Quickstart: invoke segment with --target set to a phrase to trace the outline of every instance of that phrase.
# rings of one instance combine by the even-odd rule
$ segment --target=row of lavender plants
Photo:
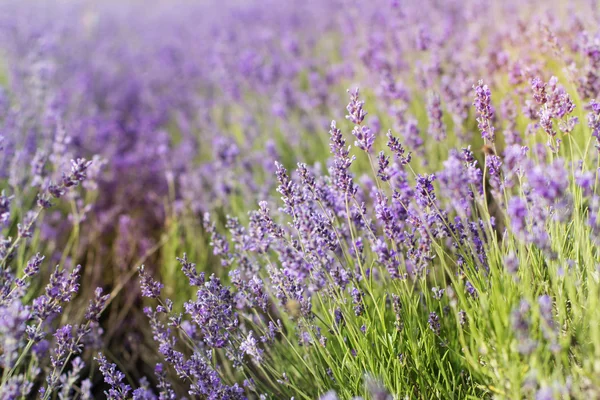
[[[5,0],[0,5],[0,399],[176,399],[310,399],[493,398],[580,399],[600,397],[600,240],[598,179],[600,142],[600,45],[598,6],[587,1],[384,1],[232,2],[228,6],[202,2],[93,2],[84,0],[48,2]]]

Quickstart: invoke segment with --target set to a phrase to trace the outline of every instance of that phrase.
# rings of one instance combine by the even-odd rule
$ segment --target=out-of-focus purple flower
[[[551,351],[556,352],[561,350],[560,346],[557,341],[557,329],[553,314],[553,302],[552,298],[548,295],[543,295],[538,298],[538,302],[539,310],[542,322],[541,329],[545,339],[550,342],[550,347]]]
[[[370,394],[372,400],[393,400],[393,396],[383,384],[377,379],[370,375],[365,376],[365,384],[367,392]]]
[[[384,266],[392,278],[396,279],[400,277],[400,273],[398,269],[400,264],[393,250],[390,250],[384,240],[378,239],[373,245],[372,249],[378,257],[378,261]]]
[[[150,388],[150,385],[146,377],[141,378],[139,384],[141,386],[133,391],[133,400],[157,400],[158,398]]]
[[[26,324],[32,316],[29,307],[24,306],[18,299],[11,302],[0,306],[0,339],[3,351],[0,361],[0,365],[5,369],[11,369],[18,357],[24,335],[26,331]]]
[[[585,196],[591,196],[594,190],[594,186],[596,182],[596,174],[591,171],[586,171],[584,172],[580,171],[576,171],[575,176],[575,183],[582,189]]]
[[[98,322],[101,314],[105,307],[110,297],[110,294],[102,295],[103,291],[102,288],[97,288],[94,292],[94,298],[90,300],[88,308],[86,311],[85,318],[88,321]]]
[[[514,275],[518,272],[519,265],[519,261],[517,257],[514,253],[515,252],[511,252],[505,256],[503,261],[506,269],[509,274]]]
[[[522,236],[526,234],[527,221],[526,219],[528,214],[527,206],[524,200],[520,197],[514,197],[509,200],[507,207],[507,211],[512,229],[515,234]]]
[[[319,400],[339,400],[339,399],[335,391],[331,390],[332,391],[329,391],[320,397]]]
[[[561,159],[556,159],[551,164],[546,166],[540,165],[536,165],[532,168],[528,170],[527,176],[531,186],[535,191],[536,194],[544,199],[550,204],[561,199],[561,197],[565,195],[569,184],[568,173],[564,166],[564,161]]]
[[[27,379],[25,375],[16,375],[8,378],[7,382],[2,385],[1,400],[15,400],[23,398],[27,398],[33,388],[34,384]]]
[[[530,305],[526,300],[522,300],[520,303],[518,308],[513,309],[511,316],[511,323],[515,336],[518,341],[518,345],[519,351],[523,354],[530,354],[538,344],[530,337],[530,328],[531,324],[530,319]]]
[[[551,387],[546,387],[541,388],[537,391],[535,396],[535,400],[554,400],[557,398],[554,396],[554,392]]]
[[[356,316],[361,316],[364,312],[363,295],[362,291],[354,287],[351,291],[351,295],[354,307],[354,312]]]
[[[15,197],[6,195],[5,189],[0,192],[0,227],[7,226],[10,220],[10,206],[12,199]]]
[[[427,96],[427,114],[429,122],[428,134],[434,138],[438,141],[443,141],[446,137],[446,127],[443,121],[443,113],[441,105],[441,100],[439,94],[432,92]]]

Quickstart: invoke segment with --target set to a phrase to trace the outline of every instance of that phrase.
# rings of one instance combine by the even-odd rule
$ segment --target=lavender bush
[[[2,379],[0,386],[0,392],[3,399],[36,397],[48,399],[58,396],[65,398],[76,392],[84,393],[85,383],[80,383],[81,374],[86,365],[80,357],[86,347],[93,348],[99,346],[102,329],[99,324],[100,314],[107,304],[109,296],[104,295],[100,287],[96,290],[84,314],[68,321],[64,319],[79,289],[81,265],[73,266],[71,257],[76,247],[72,242],[77,240],[77,229],[84,218],[86,205],[80,193],[74,189],[82,184],[89,187],[88,172],[93,170],[91,162],[82,158],[70,160],[70,168],[61,173],[62,160],[68,153],[60,153],[54,142],[54,151],[47,160],[38,157],[32,161],[31,170],[10,172],[23,172],[22,178],[12,176],[0,197],[2,212],[0,255],[1,280],[0,305],[0,331]],[[40,234],[36,225],[59,198],[67,198],[72,203],[72,210],[69,215],[73,226],[73,237],[61,252],[53,253],[52,246],[39,238]],[[46,267],[45,256],[35,250],[46,250],[57,256],[64,266],[58,265],[53,269]],[[49,281],[41,290],[36,287],[48,275],[49,271]],[[72,318],[81,313],[70,312]],[[50,257],[49,262],[57,261],[55,257]],[[35,153],[42,154],[43,149]],[[3,146],[0,151],[7,151]]]
[[[228,269],[232,287],[225,287],[214,275],[207,279],[185,257],[179,260],[192,286],[199,286],[196,298],[186,303],[183,314],[174,311],[171,300],[159,300],[159,307],[147,309],[161,353],[181,378],[192,376],[189,393],[204,395],[232,390],[237,393],[217,396],[240,396],[238,386],[225,386],[228,368],[214,367],[212,374],[224,371],[216,387],[214,375],[205,375],[206,364],[196,364],[197,357],[214,362],[215,357],[241,370],[247,390],[268,393],[277,398],[299,396],[314,398],[334,387],[344,399],[361,392],[363,371],[375,372],[390,391],[409,398],[502,396],[512,398],[543,396],[580,398],[596,395],[592,364],[580,375],[573,369],[596,350],[588,321],[596,319],[595,286],[582,277],[596,272],[595,229],[593,175],[584,162],[567,162],[564,154],[549,141],[533,160],[526,145],[505,148],[502,159],[489,149],[482,168],[469,147],[450,152],[443,169],[435,174],[415,174],[411,154],[390,131],[387,136],[388,153],[382,150],[377,158],[371,156],[373,141],[358,90],[352,90],[347,109],[359,154],[353,155],[335,121],[330,125],[330,157],[327,173],[300,163],[293,175],[276,163],[280,209],[274,213],[265,201],[249,214],[246,227],[236,217],[227,217],[228,239],[219,234],[206,216],[207,231],[211,232],[213,249]],[[473,88],[473,104],[485,144],[495,150],[489,88],[480,81]],[[350,170],[357,155],[369,159],[373,172],[368,184],[359,184]],[[184,338],[191,355],[189,360],[173,349],[177,339],[159,320],[161,313]],[[161,285],[142,273],[143,295],[160,299]],[[573,112],[571,96],[561,90],[561,106]],[[585,238],[576,245],[568,244],[569,237]],[[586,304],[574,314],[572,303]],[[187,369],[201,368],[202,374]]]
[[[0,281],[1,398],[221,399],[592,398],[600,397],[598,331],[598,179],[600,136],[598,8],[593,2],[396,1],[342,2],[334,0],[288,4],[272,1],[216,4],[61,1],[52,4],[8,0],[0,4],[0,125],[3,149],[0,161]]]

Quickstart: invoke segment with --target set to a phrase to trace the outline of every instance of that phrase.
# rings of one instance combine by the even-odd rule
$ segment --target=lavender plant
[[[473,86],[474,109],[481,134],[490,149],[481,165],[470,148],[451,150],[442,170],[432,174],[416,174],[409,151],[391,131],[387,136],[390,155],[382,151],[377,159],[371,157],[372,141],[358,90],[352,91],[347,116],[361,154],[354,155],[334,120],[330,129],[331,156],[326,173],[299,163],[294,175],[276,163],[280,209],[271,212],[268,202],[261,202],[258,209],[249,213],[247,227],[233,217],[227,217],[228,240],[205,218],[214,251],[228,270],[232,287],[225,287],[214,275],[207,281],[184,256],[180,261],[191,285],[199,287],[196,299],[185,304],[185,314],[174,312],[171,300],[159,300],[159,307],[147,310],[160,351],[181,379],[189,380],[189,393],[210,396],[243,396],[238,386],[223,386],[227,380],[245,378],[246,391],[278,397],[316,398],[334,388],[344,399],[362,393],[361,383],[364,370],[376,374],[388,390],[402,397],[482,397],[587,396],[597,394],[592,365],[585,361],[595,350],[592,326],[584,322],[598,319],[594,305],[597,287],[581,277],[595,272],[598,256],[594,244],[595,221],[586,217],[594,200],[593,155],[576,161],[550,141],[532,157],[527,146],[506,147],[500,158],[493,133],[490,88],[481,82]],[[357,155],[367,158],[372,168],[371,183],[358,183],[351,169]],[[142,273],[142,289],[147,297],[159,298],[162,286]],[[176,337],[159,319],[161,314],[184,339],[190,358],[175,350]],[[561,103],[573,112],[571,96],[563,92]],[[576,313],[570,305],[576,302],[583,306]],[[191,364],[204,373],[191,372]],[[570,244],[569,237],[582,239]]]
[[[81,265],[62,267],[58,265],[51,271],[48,282],[40,295],[37,288],[48,274],[45,259],[37,250],[50,250],[39,237],[39,229],[35,226],[43,220],[42,215],[48,212],[55,200],[63,197],[70,198],[74,211],[70,214],[75,236],[79,224],[85,214],[85,210],[77,210],[83,203],[74,189],[85,182],[92,163],[81,158],[71,161],[70,169],[60,175],[61,157],[60,153],[50,153],[49,162],[42,155],[32,161],[32,175],[23,175],[29,179],[18,183],[30,186],[34,190],[25,190],[9,180],[9,186],[2,191],[2,225],[0,258],[1,282],[0,303],[0,335],[2,379],[0,383],[1,398],[10,399],[36,397],[48,399],[58,395],[62,398],[70,397],[74,391],[81,391],[81,374],[85,364],[80,357],[86,345],[93,347],[101,331],[99,324],[100,313],[107,304],[109,296],[103,295],[101,287],[97,290],[79,324],[66,323],[66,311],[79,289]],[[38,193],[32,209],[28,211],[23,210],[31,191]],[[62,258],[70,255],[70,243],[63,251]],[[3,153],[10,154],[10,149],[0,148]],[[18,194],[20,198],[8,195],[9,191]]]

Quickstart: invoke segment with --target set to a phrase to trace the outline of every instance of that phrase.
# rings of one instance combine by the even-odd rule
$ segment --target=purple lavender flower
[[[127,399],[131,391],[131,387],[128,385],[122,382],[125,377],[125,375],[116,368],[116,364],[107,362],[108,361],[102,353],[99,353],[95,360],[98,361],[100,370],[104,378],[105,383],[109,385],[110,389],[104,393],[109,400],[123,400]]]
[[[375,135],[368,126],[363,125],[361,126],[355,126],[352,131],[352,135],[356,137],[355,146],[368,153],[370,152],[372,147],[375,140]]]
[[[133,391],[133,400],[157,400],[157,397],[150,388],[150,385],[146,377],[141,378],[139,384],[141,386]]]
[[[538,104],[542,105],[546,103],[547,101],[546,84],[540,78],[536,77],[531,80],[531,87],[533,94],[534,99]]]
[[[355,287],[351,289],[351,295],[354,306],[354,312],[356,316],[360,316],[364,313],[363,292]]]
[[[50,358],[51,362],[52,372],[46,379],[48,384],[46,391],[51,393],[58,388],[59,383],[60,373],[63,369],[70,355],[74,353],[78,354],[81,350],[72,333],[73,327],[70,325],[66,325],[56,330],[54,335],[56,343]]]
[[[388,140],[387,144],[390,149],[393,153],[399,163],[403,165],[410,163],[411,159],[411,153],[406,151],[400,142],[399,139],[392,135],[391,130],[388,130],[387,136]]]
[[[396,279],[400,278],[399,263],[397,259],[393,250],[390,250],[384,240],[378,239],[373,246],[372,249],[378,257],[378,261],[384,266],[392,278]]]
[[[14,400],[19,399],[23,397],[27,397],[30,393],[33,388],[33,383],[28,380],[24,375],[17,375],[8,379],[6,383],[2,387],[3,391],[2,395],[2,399],[10,400]]]
[[[420,156],[424,156],[423,147],[424,142],[420,135],[420,131],[419,129],[417,120],[413,118],[409,118],[406,122],[404,126],[403,136],[405,140],[407,146],[411,149],[417,152]]]
[[[491,92],[488,86],[483,84],[481,79],[477,85],[472,86],[475,91],[475,99],[473,104],[478,114],[477,123],[483,139],[493,143],[495,137],[492,122],[495,112],[491,102]]]
[[[436,198],[434,190],[433,183],[437,177],[433,174],[425,175],[418,175],[416,179],[416,183],[415,194],[416,201],[419,206],[425,208],[433,206],[435,202]]]
[[[547,166],[537,165],[530,169],[527,174],[530,184],[537,194],[550,203],[560,200],[566,193],[569,183],[567,171],[564,167],[564,162],[562,159],[558,159]]]
[[[29,260],[24,270],[24,275],[27,277],[32,277],[38,273],[39,271],[40,266],[45,257],[40,255],[40,253],[37,253],[36,255]]]
[[[433,287],[432,289],[433,297],[434,299],[439,300],[442,298],[445,291],[444,289],[436,288],[438,287]]]
[[[75,160],[71,160],[71,171],[69,175],[63,175],[63,185],[67,188],[78,185],[81,182],[86,178],[86,171],[93,161],[89,161],[81,158]]]
[[[186,254],[184,252],[182,258],[177,258],[181,266],[183,272],[189,280],[190,286],[200,286],[204,284],[205,280],[205,273],[201,272],[199,275],[196,269],[196,264],[189,262]]]
[[[159,363],[155,365],[154,371],[155,375],[158,381],[157,388],[159,391],[161,400],[175,400],[176,398],[175,393],[167,379],[166,372],[162,364]]]
[[[353,124],[358,125],[362,124],[367,113],[363,108],[364,102],[365,101],[359,100],[359,90],[360,89],[356,88],[350,92],[350,90],[346,91],[350,94],[350,101],[346,108],[348,112],[348,115],[346,115],[346,119],[350,120]]]
[[[194,301],[190,301],[184,304],[186,312],[196,324],[202,333],[203,340],[209,347],[220,348],[226,345],[230,335],[230,331],[237,327],[239,323],[236,312],[234,310],[233,298],[228,288],[223,286],[218,278],[212,274],[208,281],[197,292],[197,299]]]
[[[286,170],[280,163],[276,162],[275,164],[276,168],[276,173],[277,179],[279,183],[277,190],[282,196],[281,198],[285,206],[286,212],[293,216],[295,206],[299,203],[300,199],[297,188],[295,184],[289,177]]]
[[[251,330],[248,335],[244,341],[240,345],[240,349],[243,353],[248,355],[252,357],[252,358],[257,364],[261,364],[263,360],[263,355],[264,351],[259,346],[259,341],[255,338],[254,334]]]
[[[587,116],[588,122],[588,127],[590,127],[592,131],[592,136],[596,138],[597,146],[600,150],[600,103],[596,102],[595,100],[591,100],[588,107],[589,111]]]
[[[26,323],[30,320],[31,316],[30,308],[25,306],[18,300],[0,306],[0,343],[4,352],[0,358],[0,365],[5,369],[13,367],[18,357],[21,344],[26,331]]]
[[[568,93],[563,86],[558,84],[558,79],[554,76],[549,80],[548,85],[549,93],[547,98],[548,102],[547,103],[548,107],[551,111],[553,118],[558,119],[564,119],[575,110],[575,104]],[[575,123],[571,118],[571,121],[567,120],[566,123],[571,124]]]
[[[543,129],[546,133],[548,135],[552,137],[556,136],[556,132],[553,127],[552,114],[551,110],[547,106],[543,106],[539,112],[539,118],[540,124]]]
[[[502,168],[501,170],[502,162],[499,156],[494,155],[490,155],[486,157],[486,166],[488,170],[490,177],[490,183],[493,188],[497,190],[501,190],[503,186],[502,177],[501,178]]]
[[[142,296],[152,298],[158,298],[162,289],[164,286],[163,284],[154,280],[145,270],[144,265],[141,265],[138,269],[140,276],[140,284],[142,292]]]
[[[387,170],[390,164],[389,157],[385,155],[385,154],[382,150],[378,155],[378,164],[377,177],[383,181],[383,182],[387,182],[390,178],[389,174]]]
[[[439,319],[439,318],[436,312],[431,312],[429,315],[428,321],[429,329],[433,331],[436,335],[440,335],[441,325]]]
[[[33,301],[33,315],[40,320],[46,320],[50,315],[59,314],[62,310],[61,302],[69,302],[74,294],[78,292],[79,286],[78,280],[81,267],[79,265],[68,275],[57,266],[50,278],[50,282],[46,287],[45,294],[38,297]]]
[[[466,281],[465,284],[465,288],[467,292],[471,297],[476,298],[478,297],[478,295],[477,291],[473,285],[468,281]]]
[[[339,326],[344,323],[344,318],[341,309],[337,308],[334,311],[334,319],[336,326]]]
[[[458,313],[459,320],[459,324],[462,326],[466,325],[468,320],[467,319],[467,315],[465,311],[464,310],[460,310]]]

